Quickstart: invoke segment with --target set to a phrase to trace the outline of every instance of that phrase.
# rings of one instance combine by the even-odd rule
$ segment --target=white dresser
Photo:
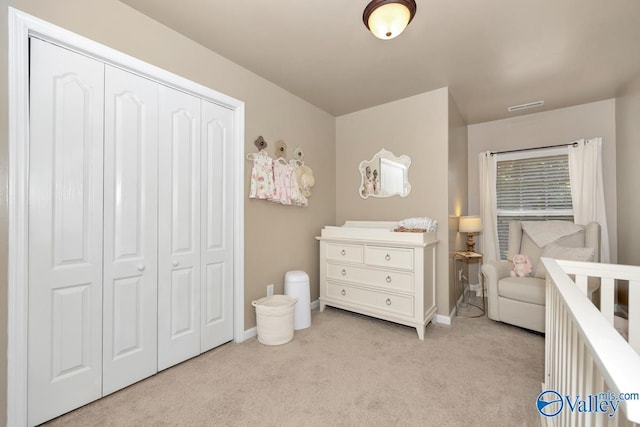
[[[419,338],[423,341],[426,325],[436,314],[435,298],[435,261],[437,240],[434,232],[418,233],[391,231],[397,226],[397,222],[361,221],[347,221],[343,227],[325,227],[317,238],[320,242],[320,312],[328,305],[405,325],[416,328]]]

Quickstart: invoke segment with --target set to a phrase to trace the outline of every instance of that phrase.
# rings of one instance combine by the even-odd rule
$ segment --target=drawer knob
[[[345,269],[342,269],[341,274],[344,276],[346,276],[347,273]]]
[[[341,293],[344,297],[346,294],[346,290],[343,289],[341,292]]]
[[[137,267],[138,270],[140,271],[144,271],[145,269],[145,265],[143,264],[139,264]]]
[[[346,251],[344,249],[341,251],[341,255],[344,256],[346,255]]]
[[[385,260],[388,261],[390,261],[391,257],[389,254],[386,254],[385,256]]]
[[[174,266],[178,266],[179,265],[179,261],[174,259],[172,262],[173,267]]]
[[[391,283],[392,280],[390,276],[388,275],[385,280],[386,280],[387,283]]]
[[[386,300],[386,304],[390,306],[391,305],[391,301],[390,298],[387,298]]]

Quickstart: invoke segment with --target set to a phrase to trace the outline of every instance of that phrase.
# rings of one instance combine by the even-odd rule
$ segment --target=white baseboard
[[[449,325],[449,327],[452,323],[452,320],[455,316],[455,306],[449,316],[437,314],[433,318],[432,322],[440,324]],[[257,336],[257,327],[254,327],[244,331],[244,335],[242,341],[235,341],[238,342],[242,342]],[[319,300],[314,300],[310,305],[311,310],[318,309],[319,307]]]
[[[254,337],[257,336],[257,327],[254,327],[247,330],[245,330],[244,334],[243,341],[245,341]]]
[[[457,305],[458,304],[456,304],[448,316],[438,314],[433,318],[435,319],[437,323],[450,326],[452,322],[456,315]]]
[[[451,325],[452,323],[452,317],[450,316],[446,316],[437,314],[435,317],[436,323],[447,325]]]

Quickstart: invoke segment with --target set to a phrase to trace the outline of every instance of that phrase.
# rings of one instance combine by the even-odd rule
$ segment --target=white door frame
[[[29,65],[28,37],[34,36],[125,69],[158,82],[195,95],[231,109],[235,112],[234,117],[233,165],[234,169],[234,264],[234,342],[240,342],[245,339],[244,320],[244,102],[238,100],[117,51],[13,8],[8,7],[9,137],[8,220],[8,297],[7,402],[7,425],[22,426],[27,425],[27,342],[28,320],[28,203],[29,103]]]

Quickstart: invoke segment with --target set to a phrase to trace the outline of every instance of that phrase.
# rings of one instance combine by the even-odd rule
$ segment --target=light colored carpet
[[[543,379],[544,341],[542,336],[492,321],[485,318],[457,318],[452,326],[428,325],[424,342],[418,339],[415,329],[327,307],[324,313],[313,311],[311,328],[296,332],[293,341],[281,346],[263,346],[254,338],[240,344],[227,344],[50,422],[51,426],[426,426],[539,426],[541,421],[534,405]]]

